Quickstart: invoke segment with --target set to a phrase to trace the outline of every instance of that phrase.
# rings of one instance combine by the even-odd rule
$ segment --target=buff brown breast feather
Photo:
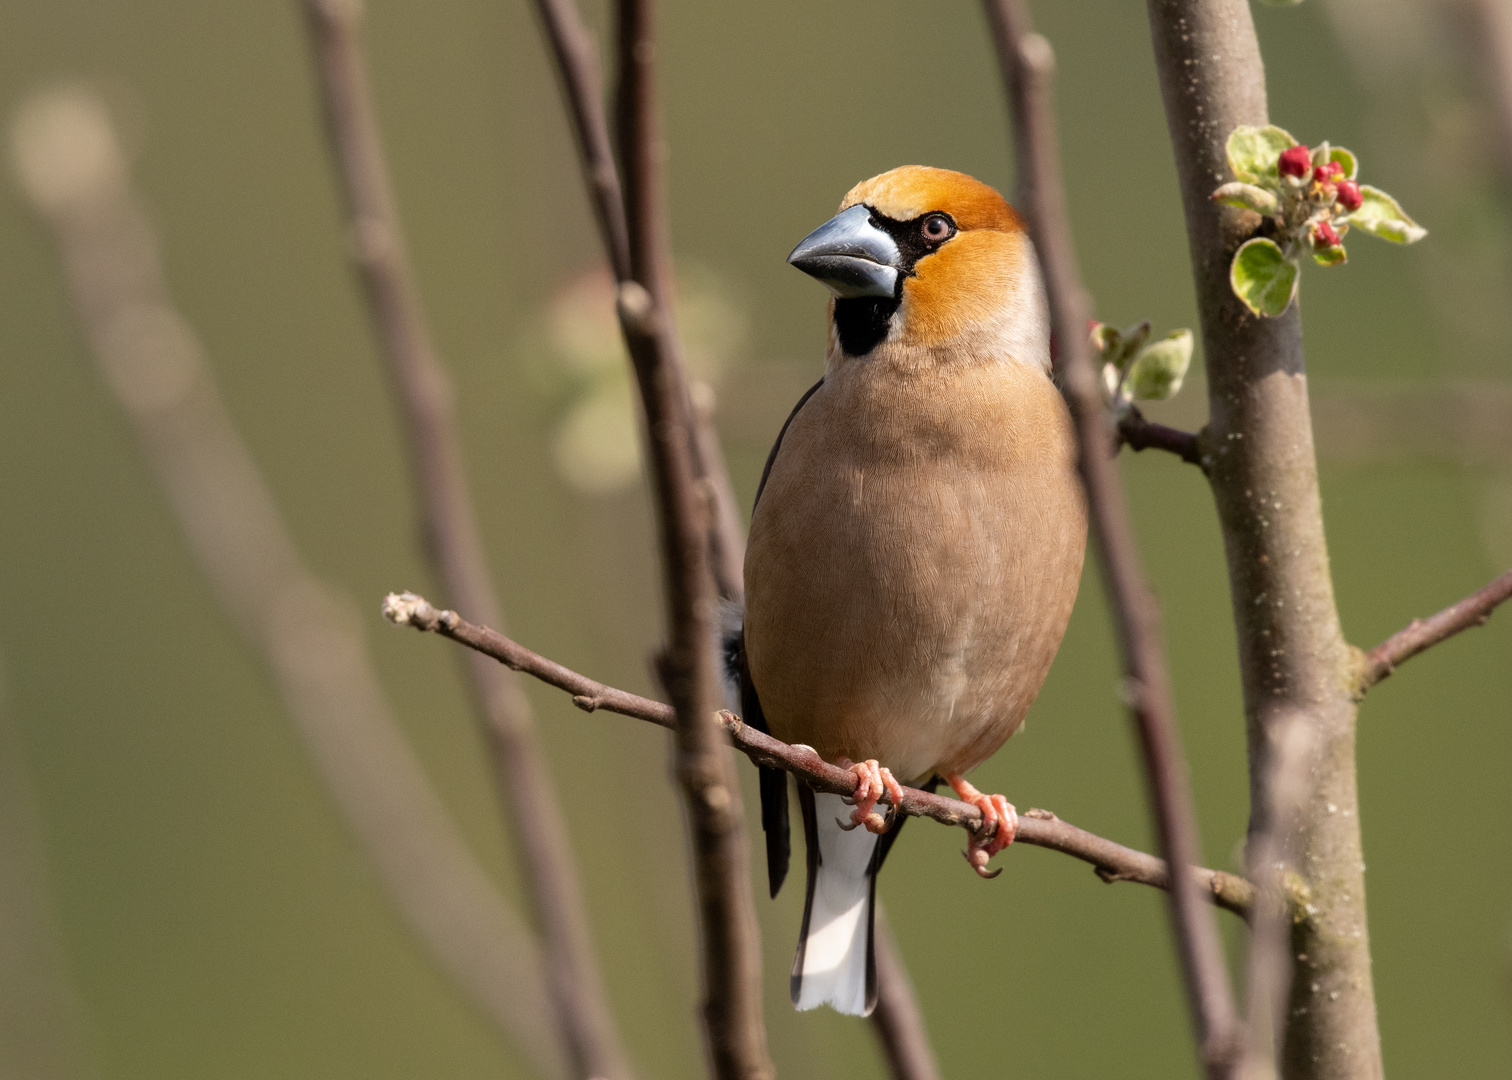
[[[983,809],[986,826],[967,856],[978,871],[1012,836],[1017,816],[1003,797],[982,795],[963,778],[1018,730],[1050,667],[1070,616],[1082,568],[1086,522],[1070,416],[1050,377],[1048,317],[1033,250],[1019,217],[994,189],[961,173],[909,165],[864,182],[846,195],[839,214],[800,243],[788,260],[831,288],[830,331],[825,376],[796,406],[769,457],[750,526],[743,625],[729,649],[747,721],[857,772],[854,807],[798,784],[808,849],[805,915],[790,988],[799,1009],[825,1005],[864,1015],[876,1001],[871,925],[876,874],[900,824],[872,812],[879,797],[902,781],[929,786],[942,779]],[[782,883],[788,860],[786,774],[763,770],[762,797],[773,896]]]

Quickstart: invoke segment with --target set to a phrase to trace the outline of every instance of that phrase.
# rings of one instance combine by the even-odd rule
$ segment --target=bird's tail
[[[862,1016],[870,1014],[876,1002],[876,976],[872,945],[875,876],[885,850],[882,838],[860,827],[846,832],[839,823],[848,821],[850,807],[837,795],[814,792],[805,785],[798,784],[808,848],[807,888],[802,928],[790,980],[791,1000],[799,1011],[828,1004],[843,1014]]]

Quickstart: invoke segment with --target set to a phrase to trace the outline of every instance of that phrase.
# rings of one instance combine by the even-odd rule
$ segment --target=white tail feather
[[[848,821],[851,809],[837,794],[815,793],[816,824],[820,853],[807,920],[807,937],[798,944],[802,970],[796,962],[793,977],[794,1004],[799,1011],[828,1004],[843,1014],[862,1016],[868,1014],[867,983],[872,885],[868,872],[879,837],[862,828],[844,831],[836,820]]]

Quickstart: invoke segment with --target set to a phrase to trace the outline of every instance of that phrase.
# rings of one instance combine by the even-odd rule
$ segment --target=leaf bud
[[[1312,167],[1311,155],[1307,146],[1299,145],[1284,149],[1279,156],[1278,169],[1281,175],[1301,178],[1307,176]]]

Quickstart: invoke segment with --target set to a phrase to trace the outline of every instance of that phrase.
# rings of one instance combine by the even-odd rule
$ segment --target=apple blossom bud
[[[1281,175],[1301,178],[1307,175],[1312,166],[1310,152],[1307,146],[1298,145],[1289,148],[1281,152],[1278,163],[1278,168]]]
[[[1337,183],[1337,200],[1346,211],[1352,212],[1359,209],[1363,203],[1363,199],[1358,183],[1351,180],[1344,180]]]
[[[1330,161],[1316,167],[1313,171],[1313,181],[1320,183],[1327,183],[1332,182],[1343,175],[1343,167],[1337,162]]]
[[[1341,238],[1330,222],[1319,222],[1314,227],[1312,236],[1313,246],[1317,249],[1322,250],[1338,246],[1341,242]]]

